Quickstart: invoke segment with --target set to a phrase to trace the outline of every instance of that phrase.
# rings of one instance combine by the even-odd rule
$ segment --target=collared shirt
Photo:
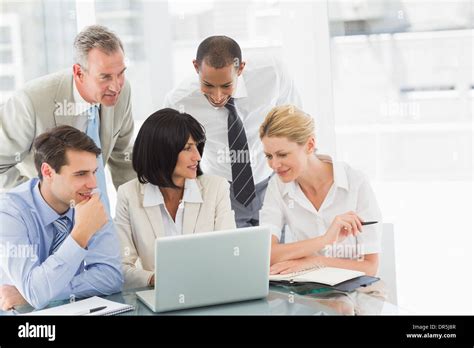
[[[159,205],[160,206],[165,235],[167,236],[182,235],[183,231],[184,203],[203,203],[201,193],[196,181],[193,179],[186,179],[184,188],[183,197],[179,204],[174,222],[166,207],[164,198],[158,186],[148,183],[144,185],[144,199],[143,206],[147,207]]]
[[[271,176],[271,170],[267,165],[259,135],[259,127],[270,110],[277,105],[292,104],[301,107],[301,101],[292,81],[279,62],[270,56],[265,59],[252,60],[247,63],[242,73],[237,80],[237,85],[233,96],[238,114],[242,120],[246,133],[250,154],[250,158],[255,184],[259,183]],[[227,121],[229,112],[225,107],[217,108],[212,107],[200,90],[200,84],[198,76],[194,75],[168,94],[165,100],[165,107],[170,107],[188,113],[197,119],[204,127],[206,131],[206,145],[201,164],[203,171],[207,173],[221,176],[232,182],[231,157],[228,141],[228,126]]]
[[[73,95],[75,111],[74,115],[76,116],[74,120],[74,127],[84,132],[88,131],[87,130],[88,120],[88,115],[87,111],[92,107],[96,105],[100,107],[100,103],[94,103],[92,104],[87,102],[80,94],[77,88],[75,81],[73,81]]]
[[[16,287],[28,303],[37,309],[46,306],[50,301],[68,299],[72,296],[81,297],[112,294],[121,290],[123,282],[120,248],[114,227],[111,221],[94,234],[84,250],[69,234],[54,254],[49,255],[55,232],[53,222],[60,217],[45,201],[39,190],[39,181],[36,177],[0,196],[0,261],[0,284],[9,284]],[[74,209],[70,208],[65,214],[74,222]]]
[[[280,241],[282,229],[286,223],[289,229],[285,233],[285,243],[305,240],[324,235],[336,216],[347,212],[353,211],[366,221],[378,220],[377,224],[363,226],[363,232],[357,237],[348,237],[341,242],[320,251],[320,254],[346,258],[356,258],[363,254],[379,253],[381,249],[381,230],[382,226],[381,213],[376,198],[367,178],[360,172],[341,162],[334,162],[333,167],[334,178],[333,183],[318,211],[306,196],[297,182],[283,183],[276,175],[270,180],[262,209],[260,213],[260,224],[269,226],[272,232]],[[323,161],[332,163],[331,157],[323,155],[316,155]]]

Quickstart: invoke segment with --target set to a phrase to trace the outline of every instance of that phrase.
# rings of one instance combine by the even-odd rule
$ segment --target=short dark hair
[[[176,166],[179,154],[183,149],[191,136],[197,144],[197,149],[202,157],[206,141],[204,127],[194,118],[190,115],[170,108],[166,108],[157,111],[148,117],[141,127],[136,138],[133,149],[132,161],[133,167],[137,174],[140,183],[150,183],[156,186],[178,188],[172,181],[172,175]],[[198,176],[202,175],[202,171],[198,163],[197,172]]]
[[[231,38],[226,36],[211,36],[202,41],[198,47],[196,57],[196,61],[200,67],[203,60],[206,64],[214,68],[219,69],[234,63],[237,57],[239,67],[242,60],[242,56],[241,49],[237,42]]]
[[[42,181],[41,165],[45,163],[49,164],[55,171],[59,173],[62,166],[67,164],[66,150],[84,151],[92,153],[98,156],[101,154],[101,149],[97,147],[94,141],[86,134],[75,128],[67,125],[62,125],[51,129],[41,134],[35,138],[33,146],[34,150],[34,163],[40,179]]]

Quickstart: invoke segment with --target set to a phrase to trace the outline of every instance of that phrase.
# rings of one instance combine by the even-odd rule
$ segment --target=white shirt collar
[[[331,157],[327,155],[319,154],[315,154],[319,159],[324,162],[328,162],[333,164],[334,181],[334,185],[343,189],[348,190],[348,182],[347,173],[343,163],[337,162],[333,162]],[[288,183],[284,183],[284,187],[282,192],[283,196],[287,194],[294,199],[296,192],[299,188],[297,183],[295,180]]]
[[[237,79],[237,84],[235,92],[233,96],[234,100],[236,98],[243,98],[247,97],[247,90],[244,77],[244,76],[243,72]]]
[[[149,207],[164,204],[164,198],[158,186],[148,183],[144,184],[144,192],[143,207]],[[188,203],[203,203],[202,196],[198,185],[196,179],[186,179],[184,188],[183,197],[182,201]]]
[[[94,103],[92,104],[87,102],[80,94],[77,88],[76,83],[73,79],[73,96],[75,108],[75,115],[81,115],[83,114],[93,106],[99,106],[100,108],[100,103]]]
[[[266,161],[258,129],[262,121],[262,115],[267,115],[276,103],[301,105],[300,97],[291,78],[279,60],[275,59],[271,56],[258,54],[248,61],[242,73],[238,78],[234,95],[238,112],[245,127],[249,148],[254,156],[251,156],[252,168],[255,183],[263,182],[271,175],[272,171]],[[219,108],[211,107],[208,101],[201,92],[199,78],[195,72],[169,92],[165,100],[164,105],[178,110],[183,107],[191,113],[206,129],[206,137],[213,140],[208,142],[201,163],[201,168],[207,173],[221,176],[232,182],[231,166],[229,161],[216,161],[215,159],[228,148],[228,130],[227,119],[228,111],[225,107]],[[283,96],[281,90],[285,91]]]

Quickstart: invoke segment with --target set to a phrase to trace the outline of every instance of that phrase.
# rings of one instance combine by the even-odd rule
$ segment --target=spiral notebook
[[[354,278],[360,277],[365,275],[365,273],[360,271],[330,267],[317,267],[312,269],[284,275],[279,274],[275,275],[270,275],[269,280],[273,282],[281,281],[286,282],[293,282],[295,283],[300,282],[317,283],[332,286]]]
[[[135,310],[134,306],[116,302],[95,296],[82,300],[78,300],[74,302],[59,306],[42,310],[25,313],[25,315],[75,315],[88,315],[109,316],[114,315],[128,311]],[[104,306],[106,308],[99,309]]]

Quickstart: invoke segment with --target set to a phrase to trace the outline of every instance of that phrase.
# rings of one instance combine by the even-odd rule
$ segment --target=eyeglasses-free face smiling
[[[194,139],[190,135],[189,139],[180,153],[179,152],[178,158],[173,174],[173,181],[176,183],[174,184],[184,182],[185,179],[194,179],[197,177],[197,173],[198,165],[201,159],[197,146],[198,145]]]
[[[201,91],[209,102],[214,107],[224,107],[236,90],[238,75],[239,77],[245,65],[243,62],[237,70],[233,63],[221,68],[215,68],[206,64],[204,60],[199,67],[195,61],[195,68],[199,75],[200,85]]]
[[[285,183],[295,180],[304,172],[308,164],[308,155],[313,152],[311,149],[311,145],[309,142],[303,145],[291,141],[284,137],[270,137],[264,136],[262,140],[265,155],[269,166],[279,177]]]

